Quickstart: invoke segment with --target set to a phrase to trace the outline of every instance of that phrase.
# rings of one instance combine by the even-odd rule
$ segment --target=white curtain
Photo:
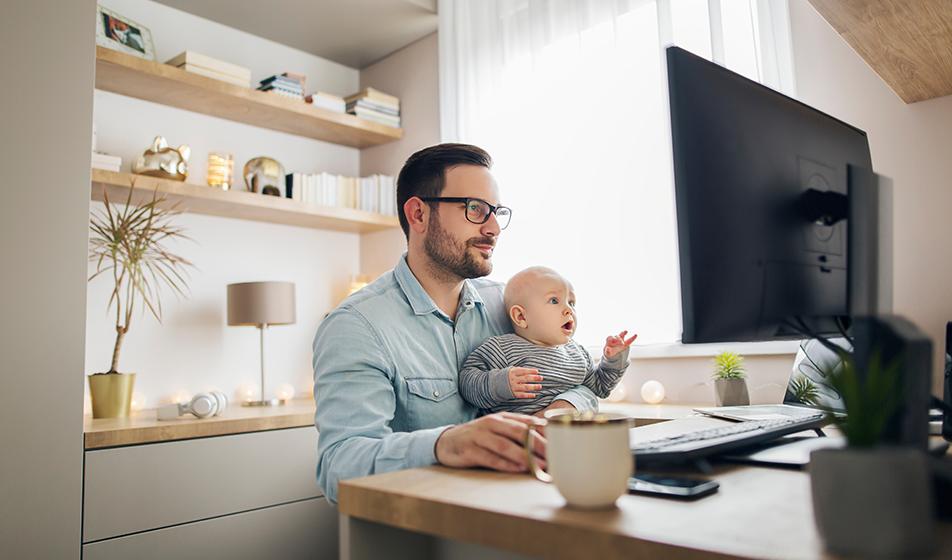
[[[599,346],[607,335],[626,329],[639,333],[639,343],[670,343],[679,340],[681,329],[676,227],[663,46],[674,43],[792,96],[793,90],[786,0],[439,0],[441,118],[443,140],[472,143],[487,149],[495,160],[494,171],[505,204],[513,208],[513,219],[496,250],[494,278],[505,281],[523,267],[539,264],[553,267],[574,283],[580,316],[577,340],[587,346]]]

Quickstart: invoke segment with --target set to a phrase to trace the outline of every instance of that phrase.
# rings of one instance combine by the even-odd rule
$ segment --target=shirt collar
[[[399,260],[394,270],[394,276],[416,315],[430,314],[439,310],[429,295],[423,288],[408,266],[406,253],[404,253]],[[483,300],[478,292],[469,280],[464,280],[460,296],[460,305],[464,307],[470,307],[476,304],[483,305]]]

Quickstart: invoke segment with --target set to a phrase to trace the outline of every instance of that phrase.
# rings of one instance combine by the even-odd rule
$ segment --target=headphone
[[[183,403],[175,403],[162,406],[157,409],[157,416],[158,420],[170,420],[175,419],[184,414],[190,413],[199,418],[205,418],[211,416],[217,416],[226,409],[228,402],[227,396],[222,391],[213,391],[206,393],[200,393],[194,396],[189,402]]]

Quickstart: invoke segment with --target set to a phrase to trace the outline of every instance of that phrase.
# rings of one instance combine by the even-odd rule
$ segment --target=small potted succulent
[[[107,192],[103,193],[104,209],[93,213],[90,225],[90,261],[95,263],[95,272],[88,278],[89,282],[100,276],[111,278],[112,290],[106,310],[115,305],[115,320],[116,338],[109,371],[88,375],[94,418],[127,417],[129,412],[136,373],[122,373],[118,370],[120,351],[137,303],[161,322],[162,310],[158,288],[164,284],[183,296],[186,285],[184,275],[186,267],[192,266],[189,261],[166,250],[162,243],[180,238],[188,239],[179,228],[172,225],[171,220],[181,212],[174,206],[164,206],[165,198],[153,193],[151,199],[139,204],[132,204],[134,188],[133,182],[123,209],[110,203]]]
[[[930,461],[924,450],[890,445],[884,439],[886,427],[901,403],[901,379],[898,362],[883,366],[879,357],[873,357],[863,376],[858,373],[851,356],[843,354],[844,367],[827,378],[832,388],[842,396],[846,415],[830,414],[830,419],[846,437],[846,447],[816,450],[812,454],[809,468],[816,525],[830,553],[866,558],[878,557],[901,558],[926,554],[933,550],[935,543]]]
[[[713,374],[715,382],[716,406],[734,406],[750,404],[749,396],[746,381],[746,373],[743,363],[743,357],[733,352],[725,351],[714,357],[715,367]]]

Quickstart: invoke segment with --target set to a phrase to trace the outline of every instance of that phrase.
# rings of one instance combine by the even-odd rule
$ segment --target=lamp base
[[[276,398],[268,400],[262,400],[242,401],[241,406],[252,407],[284,406],[287,402],[287,399],[281,399]]]

